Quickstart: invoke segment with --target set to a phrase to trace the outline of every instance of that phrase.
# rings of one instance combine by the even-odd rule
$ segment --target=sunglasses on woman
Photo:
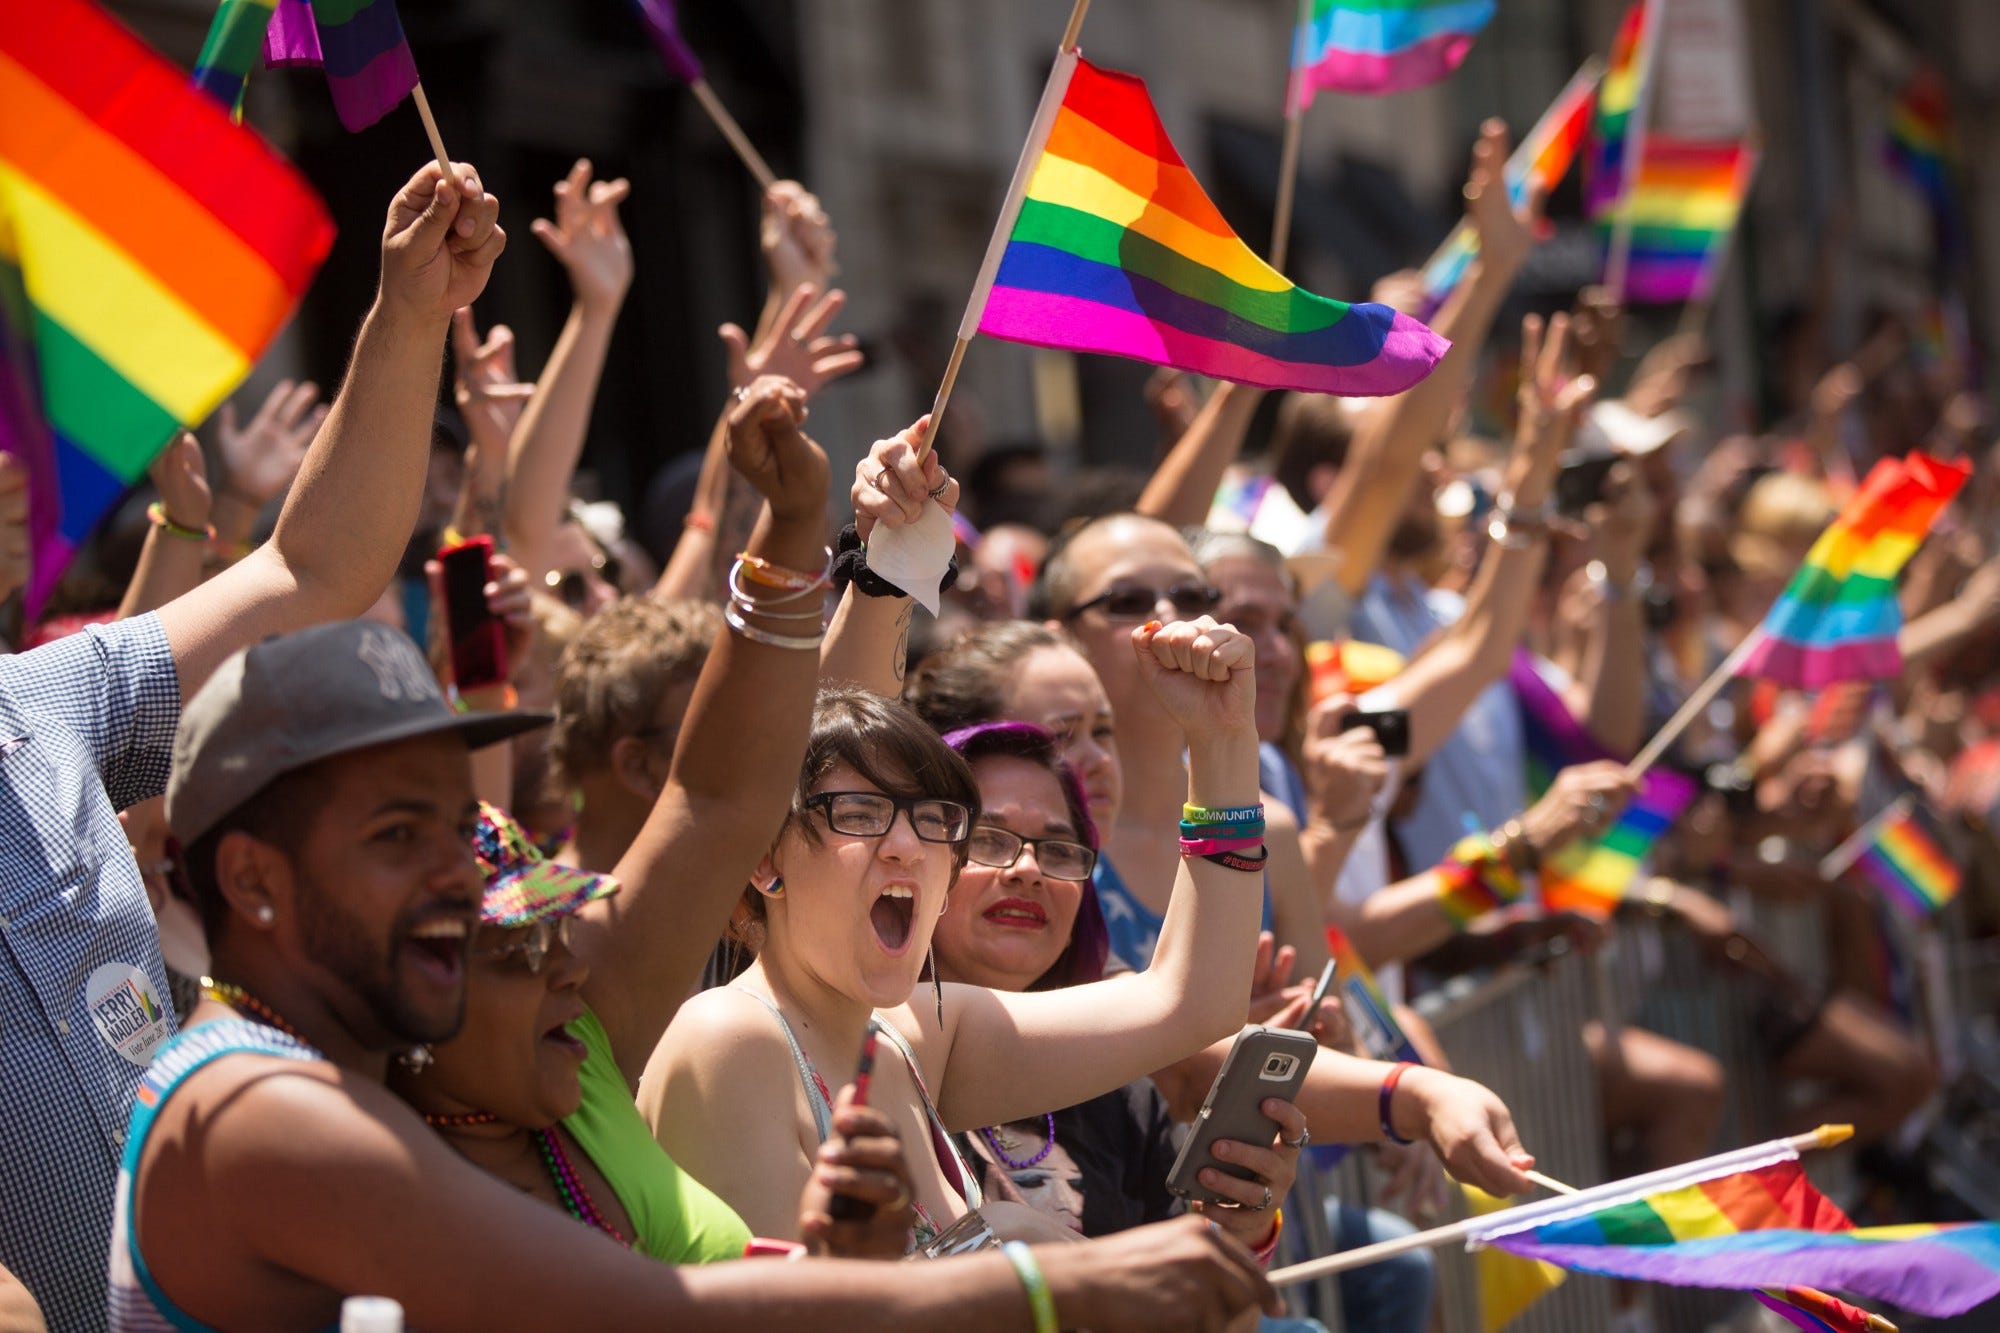
[[[481,962],[511,962],[516,959],[529,975],[538,975],[554,944],[559,941],[567,948],[570,942],[570,927],[573,917],[567,915],[557,918],[540,920],[507,931],[508,942],[490,948],[473,950],[470,957]]]
[[[1150,618],[1161,604],[1170,604],[1176,619],[1189,619],[1213,611],[1221,599],[1221,592],[1209,584],[1189,582],[1162,589],[1134,586],[1114,588],[1071,608],[1062,618],[1066,621],[1074,619],[1093,609],[1101,609],[1107,618],[1116,621],[1138,621]]]
[[[832,831],[854,837],[875,837],[888,833],[898,813],[903,812],[919,840],[938,843],[957,843],[967,837],[972,816],[968,806],[945,799],[895,796],[873,792],[821,792],[805,799],[806,810],[821,809]]]
[[[1051,878],[1078,882],[1090,880],[1098,853],[1088,846],[1068,840],[1049,838],[1026,838],[998,826],[982,825],[971,833],[968,845],[968,859],[974,863],[998,869],[1008,869],[1016,864],[1024,849],[1032,847],[1041,872]]]

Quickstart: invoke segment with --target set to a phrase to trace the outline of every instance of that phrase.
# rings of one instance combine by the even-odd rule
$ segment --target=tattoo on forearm
[[[904,682],[907,671],[909,643],[915,607],[912,601],[902,611],[898,619],[896,643],[892,658],[892,668],[896,682],[899,686]]]

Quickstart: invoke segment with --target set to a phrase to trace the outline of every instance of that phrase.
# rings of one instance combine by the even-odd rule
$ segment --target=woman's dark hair
[[[1032,620],[988,621],[966,631],[942,649],[927,656],[905,684],[904,701],[928,724],[942,734],[1005,717],[1005,692],[1020,663],[1031,653],[1042,649],[1075,646],[1066,635]]]
[[[980,723],[950,732],[943,740],[970,765],[990,757],[1013,757],[1031,762],[1049,771],[1058,780],[1071,821],[1082,841],[1095,850],[1100,842],[1081,783],[1061,754],[1055,738],[1043,728],[1024,722],[1000,721]],[[1109,950],[1108,933],[1094,886],[1086,880],[1068,944],[1050,968],[1027,988],[1033,991],[1056,989],[1101,980]]]

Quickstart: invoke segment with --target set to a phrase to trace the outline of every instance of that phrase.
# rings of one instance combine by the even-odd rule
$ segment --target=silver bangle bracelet
[[[749,626],[733,604],[725,609],[725,621],[731,629],[752,642],[772,647],[801,651],[817,652],[824,638],[824,632],[806,636],[783,635],[769,632]]]
[[[824,608],[818,608],[794,612],[774,611],[742,598],[731,597],[731,605],[745,615],[755,615],[775,620],[810,621],[823,626],[825,621]]]
[[[742,574],[744,563],[740,558],[733,562],[727,576],[728,589],[735,599],[759,605],[778,606],[788,605],[819,593],[831,586],[832,551],[829,546],[826,551],[827,563],[813,583],[806,588],[776,596],[761,598],[754,597],[743,587]]]

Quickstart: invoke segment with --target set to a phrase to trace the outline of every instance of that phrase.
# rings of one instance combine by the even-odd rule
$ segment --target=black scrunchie
[[[837,592],[844,593],[850,583],[862,595],[872,597],[906,597],[908,593],[870,568],[866,560],[866,549],[858,534],[857,525],[850,523],[841,530],[835,541],[831,575],[833,585]],[[958,571],[955,549],[939,586],[940,597],[955,585]]]

